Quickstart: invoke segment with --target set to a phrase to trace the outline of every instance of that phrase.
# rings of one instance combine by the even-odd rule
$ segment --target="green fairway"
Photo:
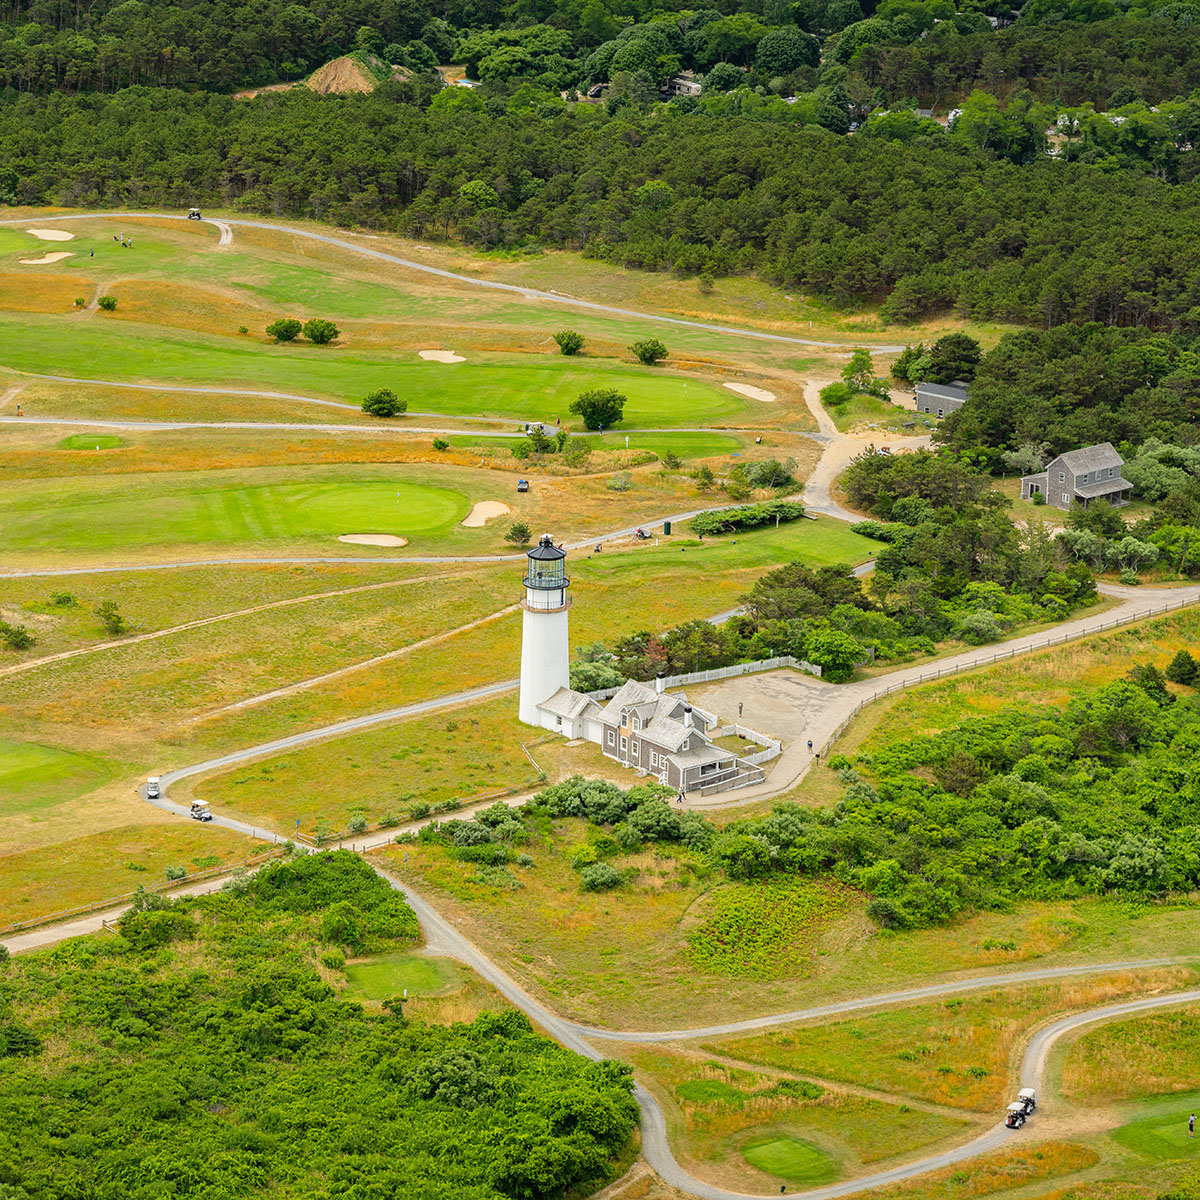
[[[446,960],[410,954],[395,953],[378,956],[371,960],[350,964],[344,969],[349,985],[346,994],[348,999],[379,1001],[393,997],[411,997],[433,995],[450,989],[461,980],[455,965]]]
[[[752,1166],[795,1184],[813,1186],[832,1181],[838,1174],[836,1164],[825,1153],[810,1143],[794,1137],[785,1135],[765,1140],[757,1140],[747,1143],[742,1149],[743,1155]]]
[[[126,440],[116,435],[98,434],[77,434],[67,437],[58,443],[58,448],[77,451],[87,451],[106,450],[118,448],[128,445]]]
[[[678,432],[631,432],[628,436],[630,450],[649,450],[660,456],[672,452],[684,460],[734,453],[740,450],[745,443],[733,434],[682,431]],[[586,444],[594,450],[625,450],[625,435],[619,433],[614,435],[588,436]],[[454,446],[480,446],[481,440],[476,434],[450,435],[447,439]],[[510,440],[488,438],[485,443],[490,446],[501,445],[507,447],[526,439],[515,436]]]
[[[0,815],[9,816],[43,809],[96,789],[110,778],[110,770],[100,759],[87,755],[71,753],[40,745],[0,739]]]
[[[1110,1136],[1120,1145],[1150,1159],[1188,1159],[1200,1162],[1200,1138],[1189,1139],[1187,1125],[1189,1115],[1194,1113],[1200,1119],[1200,1092],[1175,1096],[1143,1107],[1143,1111],[1150,1111],[1151,1115],[1127,1124],[1113,1132]]]
[[[471,506],[461,491],[391,479],[359,479],[315,474],[305,482],[264,484],[256,486],[219,485],[202,477],[190,476],[111,487],[106,480],[89,487],[75,485],[47,495],[43,490],[22,496],[0,496],[0,522],[10,549],[90,550],[189,544],[230,544],[335,537],[342,534],[377,533],[409,537],[446,531],[460,522]]]
[[[670,372],[606,360],[523,354],[471,354],[468,362],[449,364],[422,361],[415,352],[360,351],[352,346],[274,345],[141,325],[102,314],[94,320],[64,324],[62,319],[27,316],[14,317],[0,365],[33,372],[125,382],[141,381],[254,388],[357,401],[374,389],[387,386],[409,401],[410,411],[460,416],[490,415],[552,422],[557,418],[579,430],[581,423],[568,409],[582,390],[611,386],[628,396],[624,420],[626,425],[699,425],[745,418],[748,402],[716,385]]]

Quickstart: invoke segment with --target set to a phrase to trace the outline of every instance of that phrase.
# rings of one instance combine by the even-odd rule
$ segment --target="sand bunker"
[[[361,545],[384,547],[401,547],[407,545],[407,539],[396,535],[378,534],[348,534],[338,536],[339,542]]]
[[[461,523],[464,527],[482,527],[486,521],[492,518],[509,514],[511,510],[508,505],[497,501],[482,501],[476,503],[469,514]]]
[[[68,231],[49,229],[39,229],[35,228],[26,230],[27,233],[41,240],[50,241],[57,241],[61,242],[66,241],[73,240],[74,235]]]
[[[464,357],[456,355],[454,352],[445,350],[422,350],[418,352],[420,357],[425,360],[451,364],[467,361]]]
[[[24,265],[48,265],[69,257],[73,256],[73,252],[52,252],[44,255],[40,258],[36,259],[23,259],[18,261]]]
[[[761,388],[745,384],[726,382],[723,386],[728,389],[746,397],[763,402],[774,402],[779,398],[773,393]]]

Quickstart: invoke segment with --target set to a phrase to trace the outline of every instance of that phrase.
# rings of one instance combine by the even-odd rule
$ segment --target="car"
[[[1007,1105],[1005,1120],[1005,1125],[1009,1128],[1017,1129],[1022,1127],[1028,1118],[1024,1104],[1020,1100]]]
[[[525,493],[529,491],[529,485],[528,481],[524,479],[519,479],[516,487],[517,493]]]

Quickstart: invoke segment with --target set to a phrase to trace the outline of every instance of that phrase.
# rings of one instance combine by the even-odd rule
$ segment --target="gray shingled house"
[[[1133,486],[1122,476],[1123,460],[1113,446],[1108,442],[1062,453],[1050,462],[1043,472],[1022,477],[1020,498],[1028,500],[1038,493],[1044,494],[1046,503],[1065,511],[1076,501],[1086,506],[1097,500],[1105,500],[1115,507],[1129,503]]]
[[[720,790],[747,782],[757,782],[764,776],[760,768],[742,762],[736,753],[714,746],[708,732],[718,724],[715,716],[689,704],[683,694],[668,695],[638,681],[627,680],[599,714],[602,754],[651,775],[668,786],[687,792],[718,786]]]
[[[916,410],[940,419],[960,409],[969,397],[967,386],[959,382],[944,385],[921,382],[916,386]]]

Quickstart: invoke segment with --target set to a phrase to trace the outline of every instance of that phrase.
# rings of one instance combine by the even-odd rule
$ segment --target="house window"
[[[611,746],[615,745],[615,734],[613,730],[607,730],[607,743]]]
[[[944,410],[940,408],[937,411],[937,417],[942,418],[944,414]]]
[[[681,745],[680,749],[683,750],[689,749],[690,739],[685,739]]]
[[[1065,472],[1060,471],[1058,474],[1058,480],[1060,483],[1065,483]]]
[[[631,747],[633,756],[637,756],[639,752],[639,747],[638,743],[636,739],[634,739]]]
[[[620,742],[621,754],[627,754],[628,750],[628,739],[624,736],[622,736]]]
[[[1089,476],[1086,472],[1078,476],[1077,483],[1081,484],[1085,484],[1088,482]]]
[[[632,729],[635,731],[639,731],[641,727],[640,717],[639,719],[636,715],[632,719]]]
[[[1070,504],[1070,498],[1069,494],[1064,492],[1062,495],[1062,503],[1066,504]]]
[[[558,727],[561,727],[563,723],[563,719],[560,715],[556,719],[556,723]]]

